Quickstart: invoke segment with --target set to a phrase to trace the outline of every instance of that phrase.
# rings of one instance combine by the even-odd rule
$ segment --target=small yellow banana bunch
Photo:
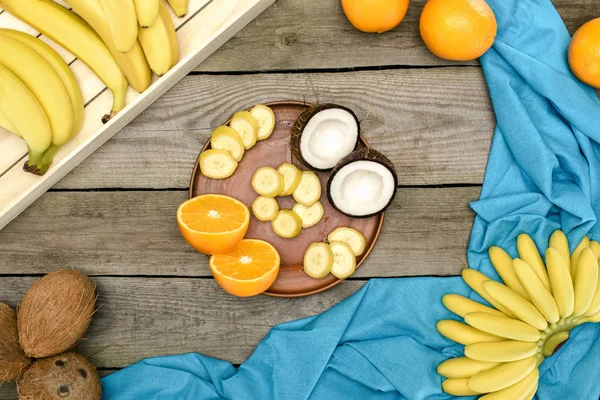
[[[445,295],[442,300],[446,308],[464,319],[465,323],[452,320],[440,320],[436,328],[444,336],[465,346],[465,357],[450,359],[440,364],[437,369],[438,373],[446,378],[442,385],[445,392],[454,396],[466,396],[483,395],[479,399],[490,400],[531,400],[537,391],[539,375],[538,367],[546,357],[552,355],[569,337],[569,333],[575,326],[588,322],[600,322],[600,277],[599,270],[600,244],[585,237],[571,255],[566,237],[562,231],[554,231],[545,254],[546,260],[545,264],[532,239],[526,234],[519,235],[517,242],[519,258],[513,259],[502,249],[494,246],[489,249],[491,262],[505,284],[500,283],[473,269],[463,269],[462,276],[466,284],[491,304],[492,308],[456,294]]]

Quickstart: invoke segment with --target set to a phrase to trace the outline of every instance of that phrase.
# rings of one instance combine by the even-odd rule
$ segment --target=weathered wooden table
[[[402,25],[385,35],[364,34],[354,30],[344,17],[338,0],[280,0],[263,14],[15,220],[0,232],[0,300],[15,307],[31,283],[42,275],[61,267],[78,269],[92,276],[98,285],[100,308],[79,351],[93,360],[104,375],[146,357],[195,351],[241,364],[273,325],[324,311],[358,290],[369,278],[426,275],[455,275],[466,266],[466,247],[473,218],[468,203],[478,198],[494,126],[494,117],[481,69],[476,62],[456,63],[441,61],[429,53],[419,37],[418,20],[425,0],[414,0]],[[339,103],[353,108],[363,120],[364,133],[373,146],[384,151],[398,168],[400,188],[394,204],[388,212],[383,232],[373,254],[351,279],[322,294],[298,299],[280,299],[264,296],[244,300],[227,295],[212,279],[206,258],[192,250],[179,235],[175,216],[178,205],[186,199],[189,179],[196,156],[213,129],[233,112],[258,103],[284,99]],[[596,0],[554,0],[571,33],[586,21],[599,16]],[[0,399],[16,398],[13,385],[0,387]]]

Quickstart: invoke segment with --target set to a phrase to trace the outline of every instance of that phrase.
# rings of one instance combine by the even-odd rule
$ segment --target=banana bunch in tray
[[[64,0],[73,10],[68,9],[50,0],[0,0],[1,7],[63,47],[87,65],[102,81],[113,94],[113,108],[102,118],[105,123],[126,106],[126,92],[129,85],[141,93],[151,85],[152,71],[161,77],[176,65],[179,59],[179,50],[175,28],[169,12],[162,0]],[[78,134],[84,123],[84,100],[78,82],[67,64],[52,48],[37,38],[15,30],[0,29],[0,126],[24,139],[28,146],[29,154],[24,170],[42,176],[49,168],[58,150]],[[168,0],[175,13],[181,17],[188,13],[188,0]]]
[[[519,258],[513,259],[502,249],[494,246],[489,249],[490,260],[504,284],[500,283],[473,269],[464,269],[462,276],[467,285],[494,307],[489,307],[457,294],[447,294],[441,299],[446,308],[464,319],[465,323],[454,320],[443,320],[438,322],[437,329],[444,336],[465,346],[464,350],[465,356],[447,360],[437,367],[438,373],[447,379],[442,383],[444,392],[454,396],[470,396],[481,395],[480,399],[491,400],[528,400],[533,398],[537,390],[539,375],[538,366],[562,346],[569,338],[569,333],[575,326],[585,323],[600,322],[600,277],[599,272],[600,244],[585,237],[571,255],[566,237],[562,231],[554,231],[545,254],[545,263],[531,238],[525,234],[519,235],[517,242]]]

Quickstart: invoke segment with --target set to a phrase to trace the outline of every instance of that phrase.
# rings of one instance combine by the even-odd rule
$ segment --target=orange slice
[[[280,266],[280,256],[276,249],[270,244],[264,241],[252,239],[244,239],[237,244],[235,248],[226,254],[217,255],[210,257],[210,268],[217,283],[227,292],[236,296],[245,297],[253,296],[264,292],[272,285],[278,274]]]
[[[180,205],[177,212],[177,218],[180,231],[185,240],[196,250],[209,255],[226,253],[233,249],[244,237],[248,229],[250,218],[250,213],[246,205],[236,199],[222,195],[210,194],[196,197],[189,200]]]

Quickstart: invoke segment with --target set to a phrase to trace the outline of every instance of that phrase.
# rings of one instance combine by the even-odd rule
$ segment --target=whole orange
[[[586,23],[579,28],[573,36],[568,49],[568,59],[571,70],[579,80],[595,88],[600,88],[600,17]]]
[[[411,0],[341,0],[342,6],[347,17],[351,24],[360,31],[372,33],[382,33],[393,29],[400,24],[405,16]]]
[[[497,24],[493,11],[484,0],[430,0],[426,3],[420,18],[420,31],[422,38],[426,45],[433,54],[443,59],[458,61],[465,61],[477,59],[487,51],[493,44],[497,30]]]

